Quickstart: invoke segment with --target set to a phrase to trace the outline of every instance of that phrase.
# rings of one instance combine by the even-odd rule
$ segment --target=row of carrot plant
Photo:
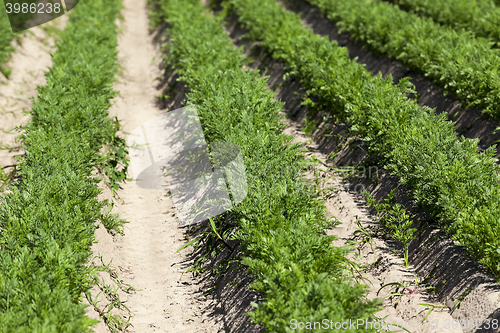
[[[124,141],[116,136],[117,122],[107,117],[110,101],[116,94],[112,87],[117,69],[117,29],[115,22],[121,6],[120,0],[89,0],[80,2],[57,43],[58,50],[53,54],[53,65],[46,74],[46,86],[38,86],[38,97],[33,101],[31,121],[24,127],[22,138],[25,155],[19,160],[18,171],[19,180],[11,185],[9,193],[2,195],[0,209],[0,332],[92,332],[90,326],[96,322],[85,315],[85,306],[81,304],[82,294],[89,291],[95,269],[85,266],[91,254],[91,246],[95,239],[94,233],[100,220],[107,227],[116,226],[117,218],[102,212],[105,201],[99,202],[97,197],[102,190],[97,186],[100,178],[91,176],[96,167],[112,164],[117,155],[113,153],[124,147]],[[108,147],[109,154],[98,153],[103,145]]]
[[[491,147],[481,154],[477,147],[478,140],[457,138],[453,123],[446,120],[445,115],[436,115],[434,110],[427,107],[419,107],[414,99],[408,99],[406,93],[411,91],[408,77],[393,85],[391,76],[383,79],[380,73],[374,77],[361,65],[350,59],[346,48],[338,47],[336,42],[330,42],[327,38],[316,35],[302,24],[299,15],[285,10],[274,0],[226,0],[226,10],[235,10],[239,20],[248,30],[247,37],[257,41],[277,59],[285,64],[288,71],[297,77],[306,89],[308,95],[317,97],[316,106],[330,111],[340,120],[350,125],[353,133],[360,136],[370,143],[369,152],[385,158],[385,168],[400,179],[412,192],[417,203],[440,222],[441,226],[460,244],[466,246],[469,252],[500,278],[500,186],[499,182],[500,166],[496,165],[494,155],[495,147]]]
[[[242,69],[245,59],[240,49],[235,49],[220,20],[211,16],[198,0],[151,0],[155,23],[168,22],[165,60],[174,68],[189,89],[186,104],[196,105],[207,141],[212,142],[230,142],[239,146],[244,158],[248,184],[248,197],[227,214],[215,219],[212,227],[218,229],[216,236],[209,240],[210,234],[203,234],[196,239],[199,244],[217,242],[223,246],[228,245],[228,239],[218,240],[228,237],[239,241],[242,252],[241,262],[254,280],[251,287],[262,293],[264,299],[251,314],[254,321],[261,324],[270,332],[288,332],[293,319],[303,322],[320,322],[324,319],[341,322],[350,318],[369,319],[378,309],[379,301],[364,301],[365,286],[354,283],[349,268],[353,264],[345,258],[346,249],[331,246],[333,237],[324,235],[324,228],[331,223],[326,217],[324,204],[319,201],[312,188],[299,179],[308,164],[297,145],[290,144],[291,138],[281,133],[284,127],[278,114],[283,105],[266,86],[267,78],[260,78],[258,71]],[[374,331],[363,327],[357,330],[347,328],[346,332]]]
[[[496,6],[492,0],[470,1],[466,0],[441,0],[437,1],[431,0],[387,0],[405,10],[416,14],[420,16],[429,17],[435,22],[444,25],[453,27],[456,29],[464,29],[469,31],[477,37],[489,38],[498,47],[500,43],[500,32],[498,28],[500,25],[500,8]]]
[[[492,43],[485,39],[474,38],[470,32],[440,25],[429,18],[422,18],[415,14],[403,11],[389,3],[379,0],[355,0],[351,1],[335,0],[307,0],[312,4],[316,6],[330,19],[336,22],[339,28],[373,49],[390,57],[398,60],[416,72],[424,74],[461,101],[467,106],[483,110],[484,114],[500,119],[500,50],[492,48]]]

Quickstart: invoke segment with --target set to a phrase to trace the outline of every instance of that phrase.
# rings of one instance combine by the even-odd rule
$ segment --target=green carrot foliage
[[[428,0],[386,0],[397,5],[402,9],[416,14],[422,17],[429,17],[435,22],[444,25],[453,27],[457,30],[464,29],[469,31],[477,37],[487,38],[494,43],[497,48],[500,44],[500,32],[498,28],[500,25],[500,8],[495,5],[494,1],[490,0],[471,1],[465,0],[442,0],[438,1]]]
[[[121,4],[120,0],[82,0],[70,16],[70,20],[57,43],[58,50],[53,54],[53,66],[46,74],[46,85],[38,88],[39,93],[33,104],[32,119],[24,128],[26,132],[22,139],[26,154],[20,161],[18,168],[20,179],[10,187],[10,193],[3,195],[0,210],[0,332],[91,332],[90,326],[96,322],[85,316],[85,306],[81,304],[83,294],[88,291],[93,279],[94,269],[85,266],[91,254],[91,246],[95,239],[94,233],[106,202],[98,202],[97,197],[101,191],[97,185],[100,178],[90,176],[100,160],[99,151],[102,146],[116,141],[116,130],[113,120],[107,117],[111,99],[117,94],[112,88],[117,68],[116,58],[117,30],[115,23]]]
[[[419,107],[415,101],[407,98],[406,93],[412,91],[407,78],[394,85],[390,76],[383,79],[380,74],[374,77],[361,65],[350,59],[346,50],[305,28],[297,14],[286,11],[274,0],[227,0],[227,4],[239,15],[238,19],[249,31],[247,37],[257,41],[277,59],[285,64],[287,70],[298,78],[309,96],[317,98],[316,107],[325,109],[350,126],[353,134],[360,136],[370,143],[369,153],[378,155],[385,159],[385,168],[411,190],[417,203],[440,222],[441,226],[473,256],[500,278],[500,188],[499,178],[500,170],[494,157],[495,145],[480,154],[477,147],[478,140],[457,137],[453,123],[446,120],[445,115],[436,115],[434,110],[427,107]],[[341,1],[346,6],[359,1]],[[358,16],[358,11],[352,10],[351,15]]]
[[[312,187],[305,185],[300,179],[307,165],[299,147],[290,143],[291,137],[281,134],[284,125],[278,114],[283,106],[266,87],[267,78],[261,78],[256,70],[243,71],[244,58],[241,50],[235,50],[219,19],[212,17],[196,0],[160,0],[152,2],[157,22],[164,19],[169,25],[165,60],[171,64],[189,88],[187,103],[196,105],[207,141],[212,142],[220,141],[234,143],[240,147],[244,158],[248,184],[248,195],[242,203],[232,209],[226,217],[235,224],[233,238],[239,241],[243,252],[242,262],[254,280],[252,287],[261,292],[264,298],[263,302],[255,305],[255,311],[251,313],[252,318],[271,332],[289,332],[292,318],[301,321],[320,321],[326,317],[334,322],[355,318],[369,319],[378,309],[379,301],[362,301],[366,291],[365,286],[354,283],[350,271],[353,264],[345,257],[346,249],[331,246],[334,237],[324,235],[323,226],[328,224],[323,203],[319,200]],[[209,233],[211,238],[210,242],[226,237],[226,227],[220,225],[224,219],[211,220]]]
[[[492,49],[492,43],[483,38],[473,38],[472,33],[461,29],[456,31],[453,27],[442,26],[427,18],[422,18],[412,13],[406,12],[382,0],[356,0],[352,1],[336,0],[309,0],[310,3],[316,6],[330,19],[336,22],[340,30],[347,32],[356,39],[367,44],[371,48],[390,57],[398,60],[415,71],[424,74],[461,101],[467,106],[483,110],[485,114],[500,120],[500,49]]]

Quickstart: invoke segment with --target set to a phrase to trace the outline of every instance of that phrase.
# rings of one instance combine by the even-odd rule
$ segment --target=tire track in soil
[[[203,291],[191,277],[191,273],[182,275],[190,266],[186,258],[190,249],[175,253],[185,242],[184,231],[180,229],[172,199],[167,196],[167,190],[151,190],[138,187],[133,180],[121,185],[121,189],[118,193],[119,197],[112,212],[129,222],[124,229],[124,236],[108,234],[102,225],[95,231],[98,242],[93,245],[94,255],[102,255],[106,264],[112,260],[111,267],[118,275],[119,279],[138,290],[129,294],[118,290],[120,298],[131,311],[131,325],[124,331],[141,333],[154,332],[218,332],[221,325],[215,322],[209,309],[213,309],[212,302],[203,296]],[[124,0],[123,22],[118,23],[122,31],[118,38],[118,55],[120,63],[124,68],[114,88],[120,92],[110,110],[110,117],[118,117],[122,123],[122,137],[143,123],[165,112],[157,106],[156,97],[161,94],[155,87],[155,79],[162,76],[160,65],[162,56],[148,31],[149,23],[146,0]],[[95,332],[110,332],[102,321],[95,328]],[[99,200],[111,198],[111,193],[101,185],[104,191]],[[99,319],[98,312],[87,309],[89,317]],[[126,321],[127,313],[123,310],[120,314]],[[107,301],[100,295],[101,307]],[[97,295],[97,289],[93,288],[92,295]]]

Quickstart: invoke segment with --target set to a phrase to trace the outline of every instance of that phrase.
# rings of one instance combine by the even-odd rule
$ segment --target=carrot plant
[[[397,5],[402,9],[418,15],[421,17],[429,17],[435,22],[444,25],[453,27],[457,30],[464,29],[470,31],[476,37],[481,37],[490,39],[498,47],[500,43],[500,32],[497,27],[500,26],[500,8],[496,6],[493,0],[470,1],[464,0],[442,0],[438,1],[426,0],[386,0]]]
[[[99,171],[106,177],[105,184],[111,189],[114,196],[119,189],[119,183],[126,181],[126,173],[130,160],[127,147],[126,142],[123,138],[114,135],[111,141],[105,145],[105,153],[101,155],[102,160],[98,166]],[[113,131],[116,132],[120,131],[121,127],[120,123],[116,117],[114,119],[114,126]]]
[[[408,267],[409,255],[409,247],[414,238],[414,235],[417,231],[417,229],[412,227],[415,222],[413,216],[401,205],[396,202],[395,190],[392,190],[384,200],[379,204],[367,190],[364,193],[368,206],[376,209],[378,218],[377,224],[378,223],[384,235],[400,243],[402,247],[405,268]]]
[[[186,104],[195,104],[208,142],[230,142],[239,146],[244,158],[249,193],[244,201],[232,209],[224,218],[214,219],[205,228],[207,237],[197,242],[216,242],[222,248],[230,234],[224,220],[234,224],[231,239],[237,241],[241,250],[241,262],[253,279],[251,287],[262,293],[264,301],[255,305],[255,310],[250,313],[254,321],[272,332],[289,332],[290,321],[295,318],[305,321],[318,321],[325,318],[340,322],[349,318],[371,318],[378,309],[379,301],[364,301],[366,286],[354,283],[351,271],[353,264],[345,257],[346,249],[331,246],[334,237],[325,235],[323,228],[332,222],[327,220],[323,203],[312,187],[300,179],[311,162],[306,161],[299,146],[291,143],[291,137],[281,133],[285,125],[278,114],[284,105],[266,87],[267,80],[254,70],[241,70],[245,60],[241,49],[235,49],[228,35],[224,32],[220,19],[212,17],[197,0],[159,0],[151,2],[156,22],[168,21],[165,62],[172,66],[190,89]]]
[[[10,184],[14,179],[15,175],[15,168],[9,171],[7,167],[1,167],[0,165],[0,192],[3,192]]]
[[[38,87],[38,97],[33,101],[31,121],[24,127],[25,132],[22,136],[23,146],[26,153],[19,163],[17,173],[19,178],[2,197],[0,211],[0,332],[91,332],[90,326],[97,322],[85,316],[85,306],[80,303],[93,282],[93,268],[84,265],[88,262],[98,221],[105,218],[102,210],[107,202],[99,202],[97,198],[101,191],[97,185],[101,179],[90,175],[102,160],[99,154],[100,147],[116,142],[116,129],[112,119],[107,118],[110,99],[117,94],[112,88],[117,68],[116,56],[117,32],[115,21],[121,7],[120,0],[89,0],[81,2],[70,16],[70,20],[57,43],[57,50],[53,55],[53,65],[46,75],[46,85]]]
[[[111,266],[111,261],[107,265],[103,259],[101,254],[99,257],[101,263],[100,265],[92,264],[96,272],[99,272],[105,276],[107,272],[109,276],[109,283],[106,282],[106,279],[101,276],[101,279],[96,273],[93,277],[94,285],[100,290],[98,294],[93,297],[91,293],[87,292],[85,296],[89,302],[94,308],[112,333],[119,333],[124,331],[131,325],[130,321],[131,317],[131,311],[125,304],[126,301],[121,301],[118,292],[120,290],[126,293],[130,293],[138,290],[119,279],[117,274]],[[105,305],[101,305],[99,301],[99,296],[107,300]],[[128,315],[114,314],[115,310],[120,310]]]
[[[330,19],[336,22],[341,31],[347,32],[353,37],[379,52],[398,60],[415,71],[423,74],[469,107],[481,109],[485,115],[500,119],[500,49],[492,49],[492,43],[483,38],[473,38],[472,32],[441,25],[428,18],[422,18],[412,13],[406,12],[382,0],[357,0],[353,1],[335,0],[307,0],[316,6]],[[498,33],[497,25],[492,22],[491,29]]]
[[[285,65],[288,72],[295,75],[315,102],[307,101],[313,109],[325,109],[342,122],[350,126],[351,134],[361,137],[369,143],[368,153],[379,158],[390,174],[400,177],[400,181],[412,192],[416,202],[430,215],[438,220],[441,226],[456,241],[467,248],[470,254],[500,278],[500,185],[500,166],[495,164],[495,145],[479,153],[477,139],[457,138],[453,122],[448,122],[445,115],[436,115],[433,109],[418,106],[415,100],[407,98],[407,93],[414,92],[408,78],[402,79],[398,84],[394,84],[390,75],[384,79],[380,74],[374,77],[361,65],[350,59],[346,48],[338,47],[337,43],[316,35],[302,24],[299,15],[286,11],[274,0],[226,0],[226,11],[234,10],[238,14],[238,19],[249,31],[246,37],[255,41]],[[356,18],[360,12],[352,9],[348,14]],[[343,6],[349,6],[360,1],[343,1]],[[371,22],[359,27],[371,26]],[[500,63],[498,58],[491,63]]]

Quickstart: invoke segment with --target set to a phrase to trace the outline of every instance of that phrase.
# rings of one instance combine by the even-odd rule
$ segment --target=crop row
[[[387,169],[412,191],[415,199],[428,213],[437,218],[443,228],[449,232],[460,244],[466,246],[472,255],[500,277],[500,189],[499,181],[500,167],[494,164],[494,146],[479,154],[476,140],[457,138],[453,123],[446,121],[445,115],[436,115],[434,110],[427,107],[419,107],[415,100],[406,98],[406,93],[410,91],[408,78],[401,80],[399,84],[393,84],[390,76],[384,79],[380,74],[374,77],[365,68],[349,58],[347,50],[305,28],[297,14],[286,11],[274,0],[227,0],[230,7],[237,13],[239,21],[249,30],[248,37],[259,42],[260,46],[265,47],[273,56],[286,65],[288,71],[297,76],[309,95],[318,97],[317,106],[331,111],[336,117],[350,125],[352,131],[370,143],[370,152],[384,158]]]
[[[386,0],[392,3],[396,4],[401,8],[407,11],[410,11],[420,16],[430,17],[437,23],[453,27],[456,29],[464,29],[470,31],[477,37],[481,37],[488,38],[498,46],[500,42],[500,32],[498,28],[500,25],[500,8],[495,6],[495,3],[491,0],[474,1],[462,0],[441,0],[437,1],[429,0]]]
[[[415,14],[403,11],[389,3],[379,0],[355,0],[351,1],[335,0],[307,0],[312,4],[316,6],[330,19],[336,22],[340,30],[347,32],[356,39],[366,44],[377,51],[400,61],[413,70],[424,74],[468,106],[483,110],[484,113],[500,120],[500,50],[491,48],[492,44],[485,39],[474,38],[470,32],[462,30],[458,31],[451,27],[441,26],[429,18],[422,18]]]
[[[96,322],[85,316],[85,306],[81,304],[82,294],[89,291],[95,269],[85,266],[91,254],[91,246],[95,239],[94,233],[100,219],[105,225],[114,218],[109,215],[104,215],[101,211],[106,202],[99,202],[97,197],[101,191],[97,185],[101,178],[90,176],[96,166],[106,164],[110,156],[98,153],[102,146],[122,141],[116,137],[117,124],[107,116],[111,100],[117,93],[111,89],[117,69],[116,57],[117,29],[115,21],[121,7],[120,0],[89,0],[80,2],[57,43],[58,50],[53,54],[53,65],[46,75],[46,85],[37,87],[39,92],[32,106],[32,117],[22,137],[25,156],[19,160],[18,171],[19,180],[10,187],[10,192],[1,196],[0,213],[0,332],[91,332],[89,326]]]
[[[304,158],[299,147],[290,143],[291,138],[281,133],[284,127],[278,114],[283,106],[266,87],[267,78],[259,78],[259,72],[252,70],[242,70],[245,60],[241,50],[235,49],[229,37],[224,31],[220,21],[209,14],[198,0],[158,0],[153,8],[155,15],[169,23],[165,60],[169,62],[189,88],[187,104],[196,105],[207,141],[212,142],[230,142],[239,146],[244,158],[248,184],[248,197],[227,214],[217,218],[213,226],[221,237],[227,237],[234,232],[233,237],[238,240],[242,250],[242,261],[253,280],[252,288],[262,293],[264,299],[251,314],[254,320],[272,332],[290,331],[290,320],[317,322],[329,317],[333,322],[353,318],[369,318],[377,310],[378,300],[364,302],[365,286],[353,284],[347,269],[351,264],[345,257],[345,249],[331,246],[332,237],[324,235],[323,228],[330,223],[325,216],[325,207],[312,190],[300,178],[308,163]],[[225,233],[228,225],[233,229]]]

